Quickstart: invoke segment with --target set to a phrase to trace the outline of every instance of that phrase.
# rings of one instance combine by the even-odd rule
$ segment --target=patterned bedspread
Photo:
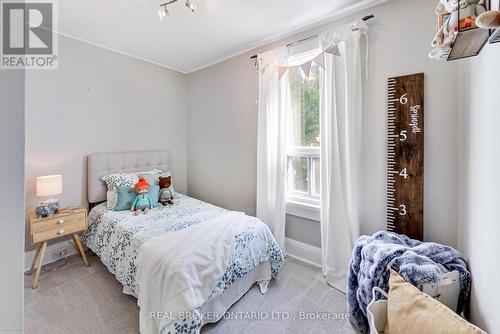
[[[124,287],[124,292],[137,296],[138,291],[135,260],[139,249],[144,242],[152,238],[171,232],[181,230],[211,219],[227,211],[226,210],[181,194],[176,194],[173,205],[165,207],[154,208],[148,214],[135,216],[129,211],[116,212],[107,209],[104,203],[92,209],[89,215],[89,226],[82,238],[87,247],[99,256],[102,261]],[[214,288],[212,295],[222,294],[234,282],[260,264],[269,262],[273,277],[276,277],[284,261],[283,253],[274,239],[270,240],[267,235],[267,225],[262,227],[251,228],[236,237],[230,253],[229,263],[225,272]],[[163,333],[197,333],[203,321],[200,310],[193,310],[191,315],[184,320],[177,321],[164,329]]]

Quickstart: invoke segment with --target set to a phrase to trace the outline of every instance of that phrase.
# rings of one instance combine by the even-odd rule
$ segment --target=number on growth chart
[[[409,94],[405,94],[401,96],[399,102],[400,100],[400,103],[404,105],[408,103],[408,100],[407,95]]]
[[[407,169],[408,168],[404,168],[399,174],[401,176],[406,179],[408,178]]]
[[[400,141],[403,142],[407,140],[407,130],[402,130],[400,133]]]

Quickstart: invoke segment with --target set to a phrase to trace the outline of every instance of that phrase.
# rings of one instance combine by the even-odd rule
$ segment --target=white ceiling
[[[283,35],[331,18],[344,11],[363,6],[376,1],[372,0],[194,0],[198,7],[195,13],[190,12],[181,0],[169,6],[170,15],[160,20],[157,14],[161,0],[58,0],[59,22],[59,30],[61,34],[83,40],[164,66],[184,73],[188,73],[242,52],[259,46]]]

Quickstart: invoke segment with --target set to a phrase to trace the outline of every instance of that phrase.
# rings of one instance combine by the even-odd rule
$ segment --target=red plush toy
[[[131,209],[134,213],[136,215],[141,212],[148,213],[149,209],[153,208],[153,202],[149,194],[150,185],[144,178],[140,178],[138,182],[134,187],[137,195],[132,204],[132,208]]]

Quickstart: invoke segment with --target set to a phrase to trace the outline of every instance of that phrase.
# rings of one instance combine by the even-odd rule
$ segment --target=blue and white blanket
[[[105,203],[95,207],[89,214],[89,226],[82,238],[87,247],[93,251],[124,286],[124,292],[138,297],[137,269],[136,262],[139,248],[147,241],[166,234],[186,229],[228,213],[228,211],[204,202],[176,193],[173,205],[152,209],[148,214],[135,216],[129,211],[116,212],[106,208]],[[212,296],[221,294],[240,278],[262,263],[269,263],[273,277],[276,277],[284,261],[283,253],[275,240],[268,231],[268,226],[261,224],[249,228],[235,238],[229,254],[229,259],[224,274],[213,287]],[[173,323],[163,329],[161,333],[196,333],[203,324],[202,312],[198,309],[194,309],[181,320]]]
[[[347,292],[349,312],[354,323],[362,333],[368,333],[368,325],[366,315],[366,308],[372,299],[372,287],[377,286],[387,291],[389,274],[387,268],[390,267],[397,271],[405,280],[416,286],[430,282],[437,282],[442,274],[456,269],[460,274],[460,292],[457,313],[461,313],[469,298],[471,278],[466,261],[462,254],[453,248],[435,243],[426,243],[411,239],[406,236],[381,231],[371,236],[362,236],[357,240],[349,267]]]

